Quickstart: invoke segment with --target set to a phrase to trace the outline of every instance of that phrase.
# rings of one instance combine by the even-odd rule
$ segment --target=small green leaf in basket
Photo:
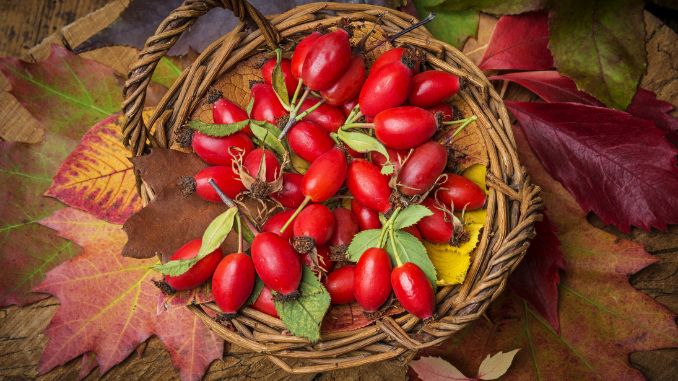
[[[287,156],[287,150],[281,141],[277,139],[280,134],[280,130],[275,126],[273,124],[262,121],[252,121],[250,127],[252,132],[257,139],[266,146],[274,151],[281,157]]]
[[[260,278],[259,277],[255,275],[256,276],[255,280],[255,284],[252,292],[250,296],[244,305],[248,306],[253,304],[259,296],[262,290],[264,285]]]
[[[312,270],[304,265],[302,281],[299,287],[300,297],[294,300],[284,301],[275,301],[275,307],[281,319],[289,331],[296,336],[307,338],[312,342],[317,342],[320,338],[320,327],[323,319],[330,305],[330,295],[316,277]]]
[[[437,274],[434,266],[429,257],[425,247],[416,237],[402,230],[396,230],[393,235],[395,239],[393,242],[390,235],[389,236],[385,248],[391,257],[393,265],[397,264],[396,255],[393,248],[394,244],[400,259],[402,263],[411,262],[418,266],[426,275],[435,289],[436,285]]]
[[[252,97],[248,103],[246,107],[246,111],[248,118],[251,118],[251,114],[254,104],[254,98]]]
[[[231,231],[233,226],[235,217],[238,212],[237,207],[233,207],[216,217],[208,226],[205,231],[202,238],[202,243],[198,253],[195,257],[189,259],[175,260],[154,267],[154,269],[166,275],[173,276],[177,276],[183,274],[199,261],[215,250],[220,247],[223,242]]]
[[[287,109],[289,109],[289,97],[281,67],[281,63],[282,55],[281,49],[276,49],[276,64],[273,70],[272,75],[272,86],[278,98],[283,106]]]
[[[381,229],[369,229],[361,232],[355,235],[350,244],[347,250],[348,259],[353,262],[357,262],[364,252],[368,249],[374,247],[378,247],[379,241],[381,234]]]
[[[251,121],[246,119],[238,122],[226,124],[215,124],[205,123],[201,121],[197,120],[193,120],[188,123],[189,127],[206,135],[216,137],[222,137],[231,135],[245,128]]]
[[[411,205],[401,211],[397,216],[394,222],[394,229],[399,230],[413,225],[423,218],[429,216],[433,214],[429,209],[424,206],[420,205]]]
[[[358,132],[350,132],[343,129],[339,129],[336,135],[339,140],[340,140],[349,147],[354,150],[362,153],[366,153],[372,151],[378,152],[386,157],[388,164],[385,164],[382,168],[381,173],[387,175],[393,173],[393,167],[390,163],[390,159],[387,149],[375,138],[366,134]]]

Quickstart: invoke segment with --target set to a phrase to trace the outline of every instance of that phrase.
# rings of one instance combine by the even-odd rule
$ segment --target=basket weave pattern
[[[501,99],[480,70],[457,49],[435,39],[422,27],[397,39],[397,44],[408,44],[423,49],[429,66],[458,75],[466,84],[458,94],[478,118],[477,125],[482,135],[488,158],[487,179],[488,190],[487,218],[465,282],[461,285],[441,287],[437,293],[437,319],[425,324],[410,313],[395,317],[384,317],[367,327],[351,331],[323,333],[321,342],[311,344],[305,339],[286,334],[282,321],[250,308],[244,308],[239,316],[231,320],[234,331],[213,320],[205,311],[210,305],[188,307],[202,319],[206,325],[227,341],[251,351],[264,354],[275,364],[291,373],[313,373],[358,366],[400,357],[407,360],[420,349],[440,343],[481,315],[489,305],[505,288],[508,276],[520,262],[534,234],[533,224],[541,219],[539,187],[532,185],[517,156],[509,118]],[[175,133],[202,101],[209,87],[220,75],[265,47],[275,48],[282,39],[296,38],[321,26],[334,26],[341,19],[371,23],[379,22],[383,30],[391,35],[416,22],[415,17],[390,9],[368,5],[333,3],[315,3],[298,7],[281,15],[267,19],[245,1],[187,0],[162,22],[154,35],[148,39],[139,59],[131,68],[124,90],[126,123],[123,130],[124,142],[134,155],[144,155],[149,147],[169,148]],[[163,98],[146,125],[141,117],[147,88],[157,63],[175,43],[181,34],[210,9],[220,6],[230,10],[243,22],[232,31],[214,42],[185,70]],[[153,191],[138,178],[139,191],[145,204],[154,198]],[[253,26],[252,31],[244,33],[247,23]]]

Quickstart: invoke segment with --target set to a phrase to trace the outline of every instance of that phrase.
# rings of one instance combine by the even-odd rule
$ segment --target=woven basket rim
[[[426,50],[426,60],[431,66],[458,75],[466,85],[459,95],[478,117],[477,124],[488,152],[487,175],[488,197],[486,222],[465,281],[462,285],[440,287],[437,294],[437,308],[440,318],[424,325],[419,319],[409,314],[396,317],[385,317],[366,327],[352,331],[324,334],[320,342],[312,344],[305,339],[286,335],[281,320],[247,307],[231,323],[236,330],[230,330],[211,318],[200,305],[188,306],[208,327],[225,340],[254,352],[265,354],[273,363],[290,373],[312,373],[359,366],[400,357],[409,359],[420,349],[440,343],[481,315],[489,305],[505,288],[508,276],[520,262],[534,234],[534,223],[541,219],[542,200],[539,196],[539,187],[533,185],[518,160],[508,115],[501,99],[482,72],[456,48],[437,40],[426,29],[418,29],[396,40],[400,44],[413,45]],[[145,154],[147,146],[169,148],[173,133],[191,113],[208,88],[220,75],[264,46],[313,29],[319,25],[332,26],[341,18],[374,23],[380,17],[383,29],[390,34],[417,21],[413,16],[387,8],[371,5],[320,2],[302,5],[266,21],[254,21],[260,29],[245,35],[241,24],[211,44],[181,75],[156,108],[146,127],[141,116],[146,88],[157,62],[195,20],[213,7],[226,6],[242,19],[258,15],[245,1],[186,0],[183,5],[172,13],[158,28],[155,35],[149,38],[138,60],[131,68],[125,87],[125,111],[124,142],[135,155]],[[142,180],[137,180],[144,205],[153,200],[153,192]]]

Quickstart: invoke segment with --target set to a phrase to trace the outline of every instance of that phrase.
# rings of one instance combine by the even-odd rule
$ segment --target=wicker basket
[[[540,219],[541,200],[538,187],[533,185],[518,161],[508,115],[500,98],[481,71],[454,47],[434,39],[425,29],[420,28],[399,38],[396,43],[413,45],[424,50],[429,65],[458,75],[465,83],[459,95],[478,118],[477,124],[486,148],[488,161],[487,182],[489,190],[486,222],[466,279],[462,285],[441,287],[437,293],[437,319],[425,324],[411,314],[382,318],[367,327],[347,332],[331,332],[323,335],[320,342],[312,344],[305,339],[285,334],[282,321],[250,308],[244,308],[239,316],[232,320],[235,331],[228,329],[214,320],[198,305],[189,306],[210,328],[225,340],[253,352],[264,354],[274,363],[286,371],[294,373],[314,373],[359,366],[399,357],[406,362],[420,349],[439,344],[480,316],[488,306],[505,288],[508,276],[521,260],[534,234],[533,224]],[[173,134],[199,105],[211,84],[223,73],[266,46],[274,49],[282,39],[298,38],[321,25],[333,26],[342,18],[350,21],[379,22],[384,31],[391,35],[416,22],[415,17],[390,9],[367,5],[332,3],[317,3],[301,6],[268,20],[244,0],[187,0],[161,23],[154,36],[148,39],[138,61],[131,68],[125,87],[124,109],[127,118],[123,133],[125,145],[137,156],[147,153],[147,147],[170,147]],[[184,31],[209,10],[219,6],[229,9],[242,21],[239,26],[210,45],[180,77],[160,102],[146,126],[142,119],[142,110],[148,85],[155,67]],[[146,204],[153,198],[152,191],[140,181],[140,192]],[[246,23],[256,26],[251,33],[243,33]]]

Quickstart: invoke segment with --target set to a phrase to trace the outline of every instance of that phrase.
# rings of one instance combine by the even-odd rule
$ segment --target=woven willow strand
[[[188,306],[208,327],[225,340],[253,352],[264,354],[276,365],[290,373],[314,373],[359,366],[396,358],[406,361],[418,350],[440,343],[481,315],[506,286],[508,276],[520,262],[534,234],[534,223],[541,219],[542,200],[539,196],[539,188],[533,185],[518,160],[508,115],[499,96],[479,69],[457,49],[432,37],[426,29],[419,29],[397,39],[397,43],[413,45],[425,51],[427,63],[435,68],[459,75],[465,84],[459,95],[478,118],[476,124],[482,136],[488,157],[488,186],[487,219],[466,279],[462,285],[441,287],[436,294],[438,319],[425,323],[410,314],[383,318],[371,325],[354,331],[324,333],[321,342],[311,343],[306,339],[288,335],[280,320],[250,308],[244,308],[239,316],[230,321],[232,330],[211,318],[207,310],[219,311],[214,303]],[[149,38],[136,63],[132,66],[124,89],[126,122],[123,129],[124,142],[134,155],[143,155],[148,147],[170,147],[175,131],[200,104],[207,90],[220,75],[267,46],[271,49],[286,38],[297,38],[320,26],[332,27],[341,19],[371,23],[379,21],[383,30],[391,35],[418,21],[410,15],[387,8],[357,4],[331,3],[314,3],[301,6],[268,20],[245,1],[187,0],[161,23],[154,36]],[[242,22],[235,29],[212,43],[178,79],[161,100],[146,126],[141,117],[146,90],[157,63],[196,19],[218,5],[231,10]],[[141,186],[142,199],[148,203],[154,196],[147,187]],[[246,20],[257,26],[257,30],[244,34]]]

